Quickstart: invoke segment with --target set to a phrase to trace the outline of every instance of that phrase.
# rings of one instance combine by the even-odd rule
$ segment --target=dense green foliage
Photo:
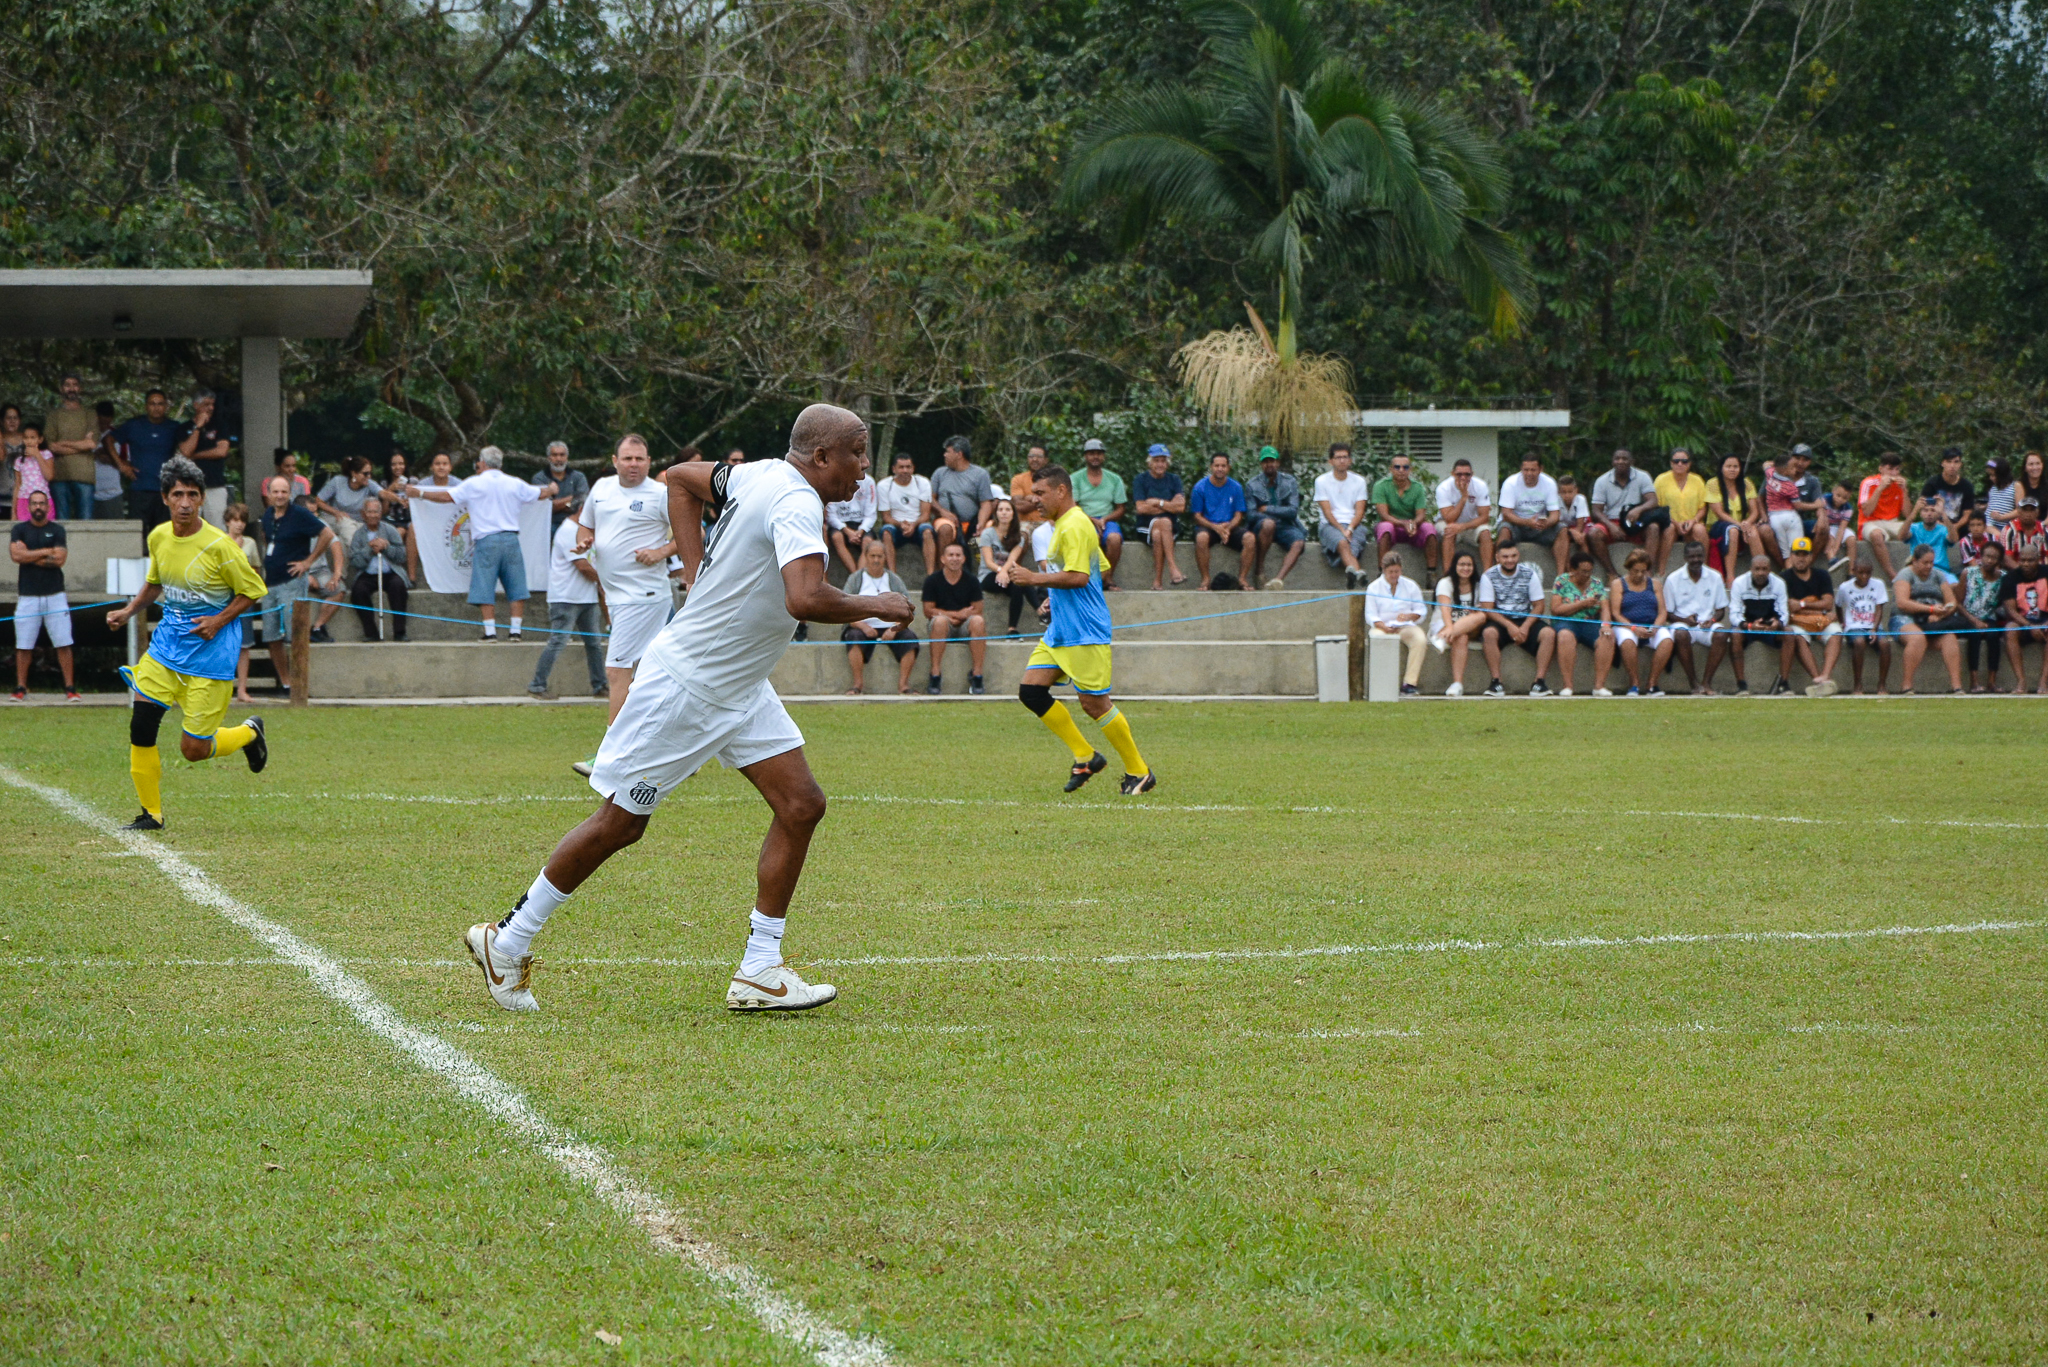
[[[0,19],[0,262],[9,265],[349,265],[377,272],[376,305],[348,342],[293,348],[294,402],[364,413],[410,441],[535,447],[545,436],[649,428],[671,445],[695,438],[765,442],[795,404],[824,396],[861,408],[922,457],[954,426],[1009,444],[1030,428],[1084,421],[1161,378],[1174,347],[1271,296],[1272,273],[1233,215],[1169,211],[1127,255],[1116,208],[1097,217],[1057,207],[1073,149],[1106,110],[1138,89],[1214,87],[1228,57],[1181,0],[801,4],[790,0],[542,0],[477,9],[336,0],[4,0]],[[1305,279],[1300,343],[1350,359],[1363,395],[1528,394],[1575,410],[1569,455],[1673,443],[1765,453],[1805,439],[1846,461],[1954,442],[2005,454],[2040,441],[2048,304],[2047,27],[2029,5],[1948,6],[1903,0],[1752,0],[1748,3],[1510,0],[1322,0],[1308,8],[1314,44],[1390,107],[1452,110],[1498,144],[1506,188],[1497,221],[1525,249],[1536,283],[1524,325],[1504,334],[1473,313],[1454,284],[1384,268],[1371,252],[1323,251]],[[8,345],[11,396],[34,400],[65,363],[85,361],[108,380],[233,381],[228,351],[193,343],[94,349]]]

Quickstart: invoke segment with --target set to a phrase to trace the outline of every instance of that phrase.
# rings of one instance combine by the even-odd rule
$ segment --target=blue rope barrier
[[[71,605],[67,603],[67,611],[72,613],[91,610],[96,608],[118,606],[128,601],[124,598],[94,603]],[[0,617],[0,622],[11,622],[19,619],[20,613],[10,616]]]

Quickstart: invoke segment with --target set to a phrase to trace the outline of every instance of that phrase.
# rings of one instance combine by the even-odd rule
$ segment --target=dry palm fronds
[[[1174,358],[1183,383],[1202,414],[1215,424],[1255,428],[1264,440],[1284,450],[1302,450],[1352,438],[1349,412],[1354,408],[1348,364],[1341,357],[1300,353],[1284,364],[1261,332],[1240,328],[1212,333],[1184,346]]]

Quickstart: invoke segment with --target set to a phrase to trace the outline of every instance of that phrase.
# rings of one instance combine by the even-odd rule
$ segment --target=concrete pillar
[[[243,499],[253,507],[260,501],[260,481],[273,471],[274,450],[287,444],[286,414],[281,381],[281,340],[276,337],[242,337],[241,342],[241,369],[243,428],[241,441]]]

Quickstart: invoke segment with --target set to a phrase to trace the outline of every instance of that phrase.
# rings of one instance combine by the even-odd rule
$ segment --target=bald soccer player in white
[[[528,890],[501,921],[474,924],[464,938],[494,1001],[510,1011],[538,1010],[531,991],[532,941],[550,916],[605,861],[640,838],[655,807],[713,757],[742,773],[765,798],[773,818],[759,858],[750,933],[725,999],[732,1011],[798,1010],[825,1005],[837,996],[831,984],[807,984],[781,960],[785,917],[826,802],[803,755],[803,737],[767,681],[799,622],[849,623],[870,618],[907,624],[914,607],[901,593],[850,596],[827,583],[824,504],[847,499],[868,467],[866,427],[856,414],[830,405],[812,405],[798,415],[785,458],[732,465],[686,461],[663,475],[689,596],[647,651],[629,698],[605,736],[588,781],[604,801],[597,811],[564,837]],[[706,504],[718,514],[707,536],[701,517]]]

